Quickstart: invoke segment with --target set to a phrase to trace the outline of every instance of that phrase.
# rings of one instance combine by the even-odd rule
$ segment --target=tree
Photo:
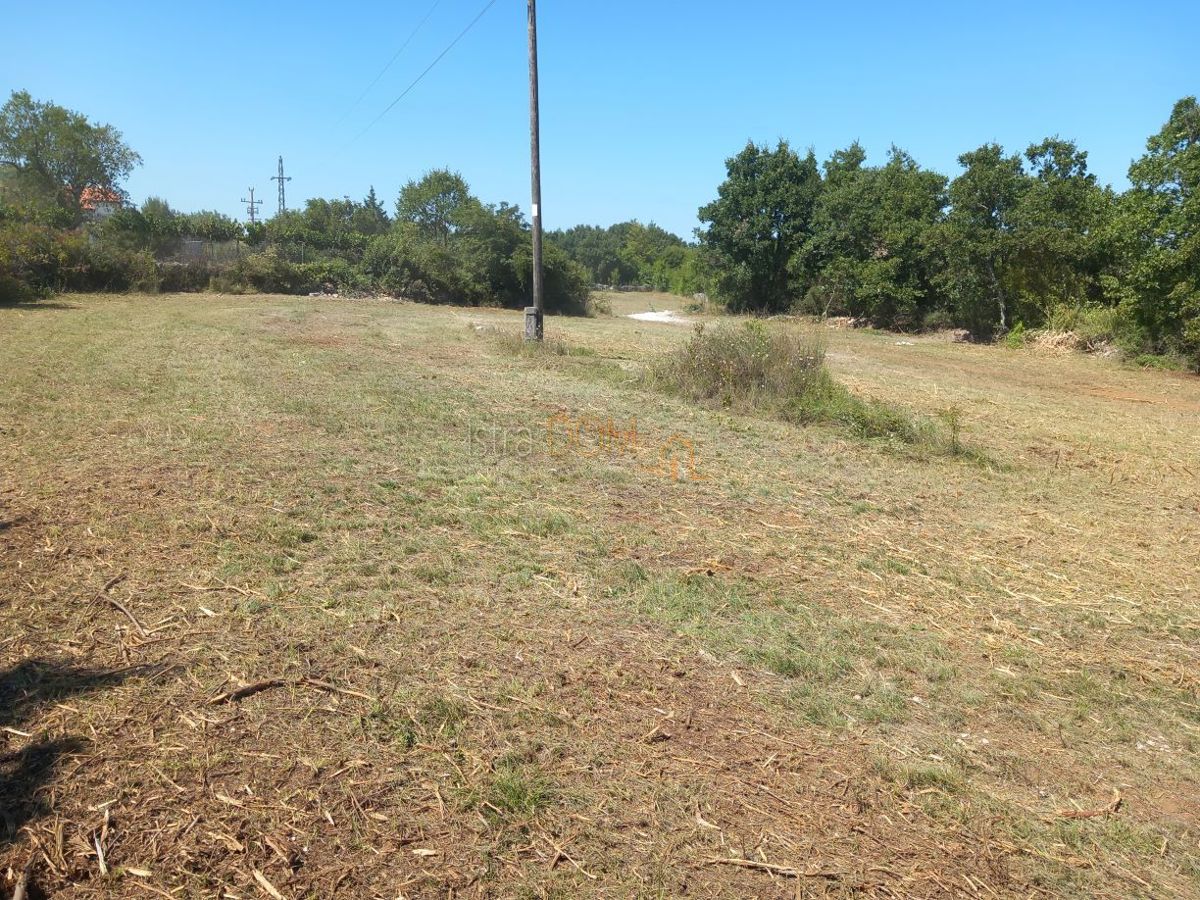
[[[242,225],[225,215],[215,211],[202,211],[181,216],[179,220],[179,235],[208,241],[210,253],[212,253],[214,244],[240,239],[245,233]]]
[[[560,247],[576,262],[587,270],[593,283],[621,286],[634,283],[638,276],[637,266],[623,253],[627,236],[635,223],[630,222],[613,225],[607,228],[587,225],[576,226],[565,231],[547,233],[547,241]]]
[[[942,219],[946,204],[946,178],[921,167],[908,154],[894,146],[884,167],[864,167],[865,155],[857,143],[834,154],[825,165],[826,181],[814,215],[813,235],[801,254],[800,261],[818,274],[805,300],[810,310],[824,314],[835,312],[869,320],[878,327],[917,329],[942,300],[933,280],[938,261],[932,247],[932,233]]]
[[[124,143],[120,132],[110,125],[92,124],[81,114],[50,103],[34,101],[27,91],[14,91],[0,112],[0,165],[12,168],[35,190],[61,206],[75,225],[83,219],[82,195],[89,187],[125,195],[120,184],[141,161],[141,157]]]
[[[1147,153],[1131,165],[1129,176],[1132,186],[1121,201],[1120,222],[1125,241],[1127,285],[1125,297],[1138,324],[1145,330],[1154,350],[1176,350],[1187,355],[1194,367],[1200,368],[1200,106],[1194,96],[1177,101],[1165,126],[1147,141]]]
[[[148,197],[141,207],[141,215],[146,223],[151,251],[159,258],[178,252],[180,233],[180,220],[178,215],[164,199],[156,197]]]
[[[1020,156],[1007,156],[999,144],[988,144],[960,156],[958,161],[965,169],[949,186],[951,209],[940,238],[948,262],[944,279],[959,319],[978,335],[990,334],[997,323],[1003,331],[1010,327],[1014,285],[1011,267],[1019,249],[1013,234],[1017,209],[1028,183]]]
[[[414,223],[422,233],[443,243],[447,243],[451,234],[461,225],[466,212],[480,202],[471,195],[467,184],[460,174],[444,169],[430,171],[422,179],[410,181],[402,188],[396,204],[396,220]]]
[[[621,247],[618,253],[621,259],[634,273],[639,283],[648,284],[659,290],[668,290],[671,272],[681,266],[684,260],[686,245],[682,239],[651,222],[648,226],[635,221],[628,224]]]
[[[357,233],[368,236],[374,236],[386,232],[390,226],[391,221],[382,203],[378,198],[372,185],[362,204],[355,210],[352,220],[352,227]]]
[[[784,311],[805,291],[810,272],[791,263],[810,235],[814,208],[821,189],[821,177],[812,151],[803,160],[783,141],[773,150],[750,143],[740,154],[727,160],[727,178],[718,191],[718,199],[699,210],[699,219],[709,225],[699,235],[715,271],[715,291],[732,311]]]
[[[1101,298],[1100,276],[1110,254],[1104,230],[1112,211],[1112,197],[1087,170],[1087,153],[1078,149],[1073,142],[1054,137],[1030,146],[1024,155],[1030,166],[1029,180],[1012,215],[1017,255],[1013,281],[1022,313],[1026,319],[1044,321],[1055,306],[1066,305],[1078,307]]]

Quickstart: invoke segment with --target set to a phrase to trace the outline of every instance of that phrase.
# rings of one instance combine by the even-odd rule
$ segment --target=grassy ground
[[[521,327],[517,313],[291,297],[70,297],[35,308],[0,310],[0,809],[0,872],[9,891],[30,858],[33,887],[50,897],[431,897],[1200,896],[1200,619],[1195,558],[1200,541],[1200,380],[1102,362],[859,332],[829,335],[830,363],[846,384],[934,421],[959,408],[969,455],[934,455],[821,427],[696,408],[638,382],[645,362],[687,338],[688,328],[616,317],[550,321],[551,350],[533,354],[501,335]],[[618,296],[618,315],[669,299]]]

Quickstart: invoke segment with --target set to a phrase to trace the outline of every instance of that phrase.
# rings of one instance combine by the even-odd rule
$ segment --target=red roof
[[[85,210],[94,210],[99,203],[108,203],[121,204],[121,199],[120,195],[113,191],[107,189],[92,187],[87,187],[82,191],[80,199],[81,207]]]

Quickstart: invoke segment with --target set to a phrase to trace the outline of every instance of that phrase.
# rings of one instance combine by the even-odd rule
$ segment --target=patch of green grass
[[[539,510],[527,512],[521,512],[515,517],[517,527],[526,533],[535,536],[545,538],[565,534],[573,530],[574,522],[570,517],[557,510]]]
[[[711,649],[738,655],[745,662],[795,682],[788,694],[788,705],[807,721],[830,727],[844,727],[856,722],[876,724],[904,721],[909,715],[908,696],[936,694],[952,703],[954,693],[949,684],[955,670],[945,662],[947,653],[934,636],[915,628],[906,629],[837,614],[817,604],[780,596],[765,596],[749,582],[703,576],[652,576],[639,564],[626,562],[614,567],[609,592],[615,595],[628,595],[642,613],[665,622]]]
[[[469,717],[469,709],[465,703],[456,699],[442,696],[437,696],[424,701],[414,718],[427,734],[444,737],[457,735]]]
[[[484,798],[488,807],[506,817],[513,818],[531,818],[550,803],[554,795],[549,782],[536,770],[527,765],[523,766],[504,764],[495,771]]]
[[[898,761],[877,755],[873,761],[873,767],[878,775],[904,789],[912,791],[919,791],[932,788],[954,796],[966,790],[965,776],[960,769],[946,763],[934,761]]]
[[[621,384],[631,379],[621,366],[604,358],[593,348],[569,343],[560,338],[548,337],[541,342],[525,340],[522,333],[498,329],[494,327],[478,328],[472,326],[480,335],[489,339],[501,352],[524,360],[552,365],[564,372]]]
[[[1132,356],[1129,361],[1138,368],[1150,369],[1162,371],[1185,371],[1194,367],[1183,357],[1173,354],[1158,354],[1143,353]]]

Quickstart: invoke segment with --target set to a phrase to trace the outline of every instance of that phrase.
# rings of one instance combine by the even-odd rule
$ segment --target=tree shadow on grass
[[[24,312],[43,312],[67,310],[76,310],[80,308],[76,305],[60,301],[49,301],[5,302],[0,302],[0,310],[12,310]]]
[[[65,757],[82,752],[86,747],[86,741],[73,737],[38,741],[16,752],[0,755],[0,849],[15,842],[22,827],[52,811],[41,790],[51,782],[61,760]]]
[[[0,671],[0,728],[21,730],[21,726],[47,705],[112,687],[135,675],[162,672],[161,668],[141,666],[117,670],[98,670],[74,668],[31,658]],[[86,749],[87,742],[71,735],[55,738],[40,738],[19,749],[0,753],[0,850],[15,842],[22,827],[50,811],[43,791],[52,781],[63,759]],[[26,739],[21,735],[5,732],[10,741]]]

